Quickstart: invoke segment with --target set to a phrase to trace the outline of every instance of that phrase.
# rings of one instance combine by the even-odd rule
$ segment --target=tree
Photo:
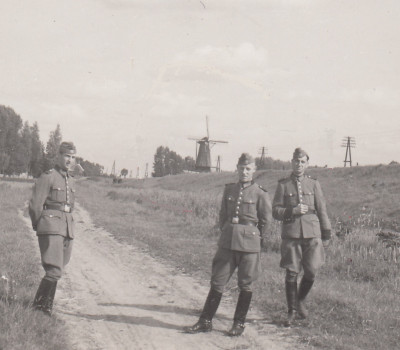
[[[153,167],[154,171],[152,174],[153,177],[161,177],[165,175],[165,162],[164,164],[165,158],[165,149],[163,146],[159,146],[156,151],[155,155],[154,156],[154,160]]]
[[[84,169],[84,176],[99,176],[103,174],[104,167],[103,166],[96,163],[93,163],[84,159],[80,157],[77,157],[76,159],[76,163],[81,165],[80,166]]]
[[[196,169],[196,162],[194,158],[189,156],[186,156],[184,160],[184,165],[183,169],[186,170],[191,171],[195,171]]]
[[[40,139],[38,123],[36,121],[31,128],[31,154],[29,167],[30,171],[29,172],[31,176],[37,177],[41,174],[44,164],[44,148],[43,144]]]
[[[273,169],[280,170],[291,169],[291,162],[289,161],[285,161],[274,159],[270,157],[268,157],[264,158],[264,162],[261,162],[261,158],[257,157],[255,160],[257,170]]]
[[[18,151],[17,149],[21,138],[20,131],[22,124],[22,120],[20,116],[11,108],[3,106],[0,106],[0,152],[5,153],[2,157],[3,161],[2,168],[3,173],[9,174],[20,173],[21,171],[21,166],[20,162],[18,158]]]
[[[16,161],[18,173],[30,173],[30,162],[32,150],[31,146],[32,138],[31,129],[27,120],[23,125],[21,133],[20,141],[17,146],[16,157],[17,161]]]
[[[120,171],[122,172],[120,174],[122,178],[123,176],[125,179],[128,174],[128,170],[124,168]]]
[[[59,123],[57,126],[55,130],[51,132],[50,133],[49,139],[46,146],[46,148],[44,170],[46,170],[50,169],[54,167],[56,158],[58,153],[60,144],[61,144],[62,136]]]
[[[171,150],[167,147],[159,146],[156,151],[154,156],[154,160],[153,167],[154,171],[152,174],[153,177],[161,177],[167,175],[174,175],[182,173],[186,168],[187,165],[190,164],[192,158],[188,157],[184,159],[174,151]],[[186,161],[187,158],[188,164]]]

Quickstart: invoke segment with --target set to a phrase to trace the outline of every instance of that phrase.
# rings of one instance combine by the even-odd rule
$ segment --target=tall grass
[[[28,235],[34,235],[25,225],[19,216],[18,211],[22,209],[31,192],[31,184],[5,182],[0,182],[0,238],[0,274],[4,276],[2,287],[0,291],[0,349],[5,350],[32,349],[68,349],[69,347],[61,322],[55,317],[50,318],[39,312],[35,312],[29,307],[32,301],[42,273],[39,260],[34,252],[37,247],[34,240]]]
[[[326,262],[318,276],[308,302],[312,316],[307,320],[298,322],[294,330],[307,345],[327,349],[394,349],[400,341],[400,317],[400,282],[399,269],[400,250],[397,245],[383,240],[377,235],[381,229],[381,221],[372,209],[359,209],[360,202],[356,202],[354,214],[350,212],[352,205],[347,206],[351,220],[345,220],[331,215],[334,226],[334,237],[326,251]],[[168,177],[168,185],[162,184],[162,179],[152,180],[154,185],[137,182],[133,185],[115,186],[102,182],[92,183],[85,181],[79,185],[80,200],[92,214],[97,224],[103,226],[124,242],[141,242],[148,247],[150,253],[167,260],[182,270],[197,275],[206,284],[209,280],[212,256],[215,252],[219,231],[216,226],[223,186],[230,175],[223,174],[220,178],[214,176],[208,178],[211,191],[205,189],[206,177],[202,174],[199,179],[201,186],[196,186],[195,177],[191,175],[186,181],[179,177]],[[261,255],[263,272],[255,285],[254,302],[275,324],[282,325],[286,314],[286,305],[284,287],[284,271],[279,268],[280,224],[274,221],[272,233],[268,241],[268,250]],[[337,183],[338,179],[329,174],[323,180],[329,192],[334,187],[330,181]],[[260,180],[273,194],[272,184],[264,178],[262,172]],[[346,202],[348,193],[342,191],[342,198],[336,197],[334,203]],[[228,291],[237,293],[234,279],[227,287]],[[212,182],[215,178],[219,185],[215,188]],[[360,189],[355,188],[353,193],[359,193]],[[335,211],[342,210],[335,204]],[[181,185],[185,187],[185,191],[180,190]],[[276,177],[282,174],[271,174]]]

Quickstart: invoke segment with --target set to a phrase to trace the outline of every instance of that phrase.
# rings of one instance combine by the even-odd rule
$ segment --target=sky
[[[353,136],[357,145],[352,150],[353,164],[366,165],[400,161],[400,2],[396,0],[200,0],[78,0],[2,0],[0,7],[0,103],[10,107],[31,125],[37,120],[43,143],[47,142],[50,132],[60,125],[64,140],[75,142],[80,157],[103,165],[109,173],[115,160],[116,171],[126,168],[143,176],[147,162],[151,173],[155,150],[159,146],[166,146],[183,156],[195,156],[195,142],[188,137],[201,138],[206,136],[206,115],[209,119],[210,138],[229,142],[212,147],[213,166],[220,155],[222,170],[234,170],[238,158],[243,151],[258,157],[261,147],[266,147],[267,155],[277,159],[290,160],[294,148],[301,146],[310,154],[310,164],[330,167],[343,166],[346,148],[341,147],[343,137]]]

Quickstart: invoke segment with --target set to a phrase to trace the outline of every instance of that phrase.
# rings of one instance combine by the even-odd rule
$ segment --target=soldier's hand
[[[322,244],[324,248],[327,248],[329,246],[330,242],[330,240],[322,240]]]
[[[292,214],[297,215],[302,215],[307,213],[308,211],[308,206],[304,204],[300,204],[300,203],[294,208],[293,209]]]

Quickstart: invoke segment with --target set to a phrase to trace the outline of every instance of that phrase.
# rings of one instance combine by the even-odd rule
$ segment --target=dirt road
[[[66,270],[64,277],[60,281],[55,304],[55,314],[66,321],[67,328],[74,349],[178,349],[182,350],[191,349],[295,349],[295,340],[287,340],[288,331],[273,326],[253,309],[248,316],[250,322],[247,326],[244,335],[238,338],[231,338],[225,335],[231,324],[235,306],[233,300],[225,297],[215,318],[213,333],[191,335],[182,332],[182,327],[196,322],[208,291],[207,287],[201,285],[190,276],[179,274],[173,268],[166,266],[137,248],[119,243],[107,232],[100,228],[94,226],[87,211],[78,205],[76,212],[77,234],[72,259]]]

